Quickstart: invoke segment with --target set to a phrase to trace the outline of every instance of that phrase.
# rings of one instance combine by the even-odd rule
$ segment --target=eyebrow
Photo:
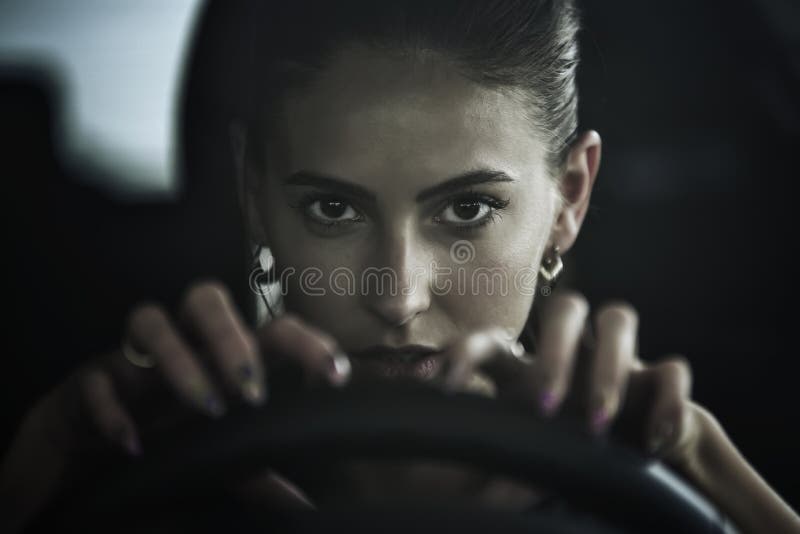
[[[511,182],[516,181],[503,171],[491,169],[476,169],[454,176],[441,183],[423,190],[416,195],[416,202],[422,202],[432,197],[439,196],[466,188],[466,187],[488,183]],[[312,186],[335,191],[341,194],[371,202],[375,202],[376,198],[375,194],[362,186],[353,184],[340,178],[311,171],[302,170],[293,173],[284,180],[284,185],[299,186]]]

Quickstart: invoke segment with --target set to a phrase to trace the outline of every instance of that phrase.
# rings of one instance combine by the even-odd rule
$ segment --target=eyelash
[[[468,191],[455,195],[445,200],[437,213],[441,213],[446,208],[457,203],[467,201],[476,201],[484,204],[489,207],[489,213],[477,222],[459,224],[447,223],[443,223],[460,230],[475,230],[494,222],[499,218],[501,218],[502,212],[510,203],[510,199],[503,199],[473,191]],[[440,218],[438,214],[434,219],[436,222],[440,222]]]
[[[363,221],[363,215],[353,206],[349,203],[334,195],[318,193],[308,193],[302,197],[292,206],[313,223],[328,229],[349,225]],[[323,221],[308,215],[308,210],[311,205],[318,201],[334,201],[341,202],[353,208],[358,214],[358,219],[354,220],[353,219],[340,221]]]
[[[448,198],[441,205],[437,213],[440,213],[449,206],[464,201],[475,201],[485,204],[489,207],[490,212],[477,222],[472,223],[456,224],[449,223],[450,226],[460,230],[474,230],[494,222],[500,217],[502,211],[510,204],[510,199],[502,199],[473,191],[467,191]],[[317,193],[309,193],[300,198],[298,202],[291,207],[297,209],[314,223],[327,229],[350,225],[363,221],[363,215],[359,213],[358,219],[353,219],[341,221],[322,221],[308,216],[308,208],[317,201],[336,201],[343,202],[341,198],[334,195]],[[436,215],[433,220],[440,224],[440,216]],[[358,212],[356,208],[345,201],[346,204]]]

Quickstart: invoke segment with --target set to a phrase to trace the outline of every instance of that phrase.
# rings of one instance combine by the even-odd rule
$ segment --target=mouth
[[[398,347],[391,347],[383,345],[372,347],[352,354],[352,359],[355,371],[369,375],[387,378],[407,378],[419,380],[428,380],[435,376],[440,368],[442,363],[441,351],[435,348],[421,345],[409,345]]]

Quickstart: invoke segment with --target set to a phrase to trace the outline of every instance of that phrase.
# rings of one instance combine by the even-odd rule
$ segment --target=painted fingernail
[[[255,372],[253,366],[249,364],[242,364],[238,370],[239,376],[242,381],[246,381],[251,379],[255,377]]]
[[[225,405],[220,397],[204,381],[196,380],[191,382],[189,387],[190,397],[198,408],[213,417],[218,417],[224,414],[226,409]]]
[[[539,404],[543,415],[548,417],[554,414],[558,405],[558,399],[555,393],[551,390],[548,390],[541,393],[539,399]]]
[[[215,394],[210,392],[205,395],[203,402],[203,406],[210,416],[214,417],[220,417],[225,413],[226,409],[224,404],[220,398]]]
[[[246,364],[239,367],[239,372],[241,393],[244,399],[255,405],[262,405],[266,400],[266,387],[258,378],[253,368],[250,364]]]
[[[594,410],[590,419],[590,426],[593,433],[597,435],[602,433],[606,428],[609,421],[609,416],[607,410],[603,407],[599,407]]]
[[[651,453],[655,454],[661,451],[665,445],[670,439],[675,428],[671,422],[664,420],[659,423],[654,434],[652,435],[648,444],[648,448]]]
[[[350,376],[351,372],[351,364],[349,359],[343,352],[337,352],[330,356],[328,364],[328,373],[331,383],[336,386],[340,386],[346,383]]]
[[[264,386],[256,380],[252,380],[242,385],[242,397],[249,402],[255,405],[262,405],[266,400],[266,391]]]

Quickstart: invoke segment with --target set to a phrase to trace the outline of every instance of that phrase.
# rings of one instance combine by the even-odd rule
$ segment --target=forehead
[[[282,103],[283,116],[277,134],[284,142],[280,143],[282,172],[289,173],[302,169],[340,176],[369,187],[380,181],[424,186],[466,170],[489,167],[505,171],[513,177],[543,170],[543,147],[517,98],[504,92],[484,87],[466,78],[446,62],[435,56],[398,57],[364,49],[350,48],[340,52],[310,87],[287,96]]]

